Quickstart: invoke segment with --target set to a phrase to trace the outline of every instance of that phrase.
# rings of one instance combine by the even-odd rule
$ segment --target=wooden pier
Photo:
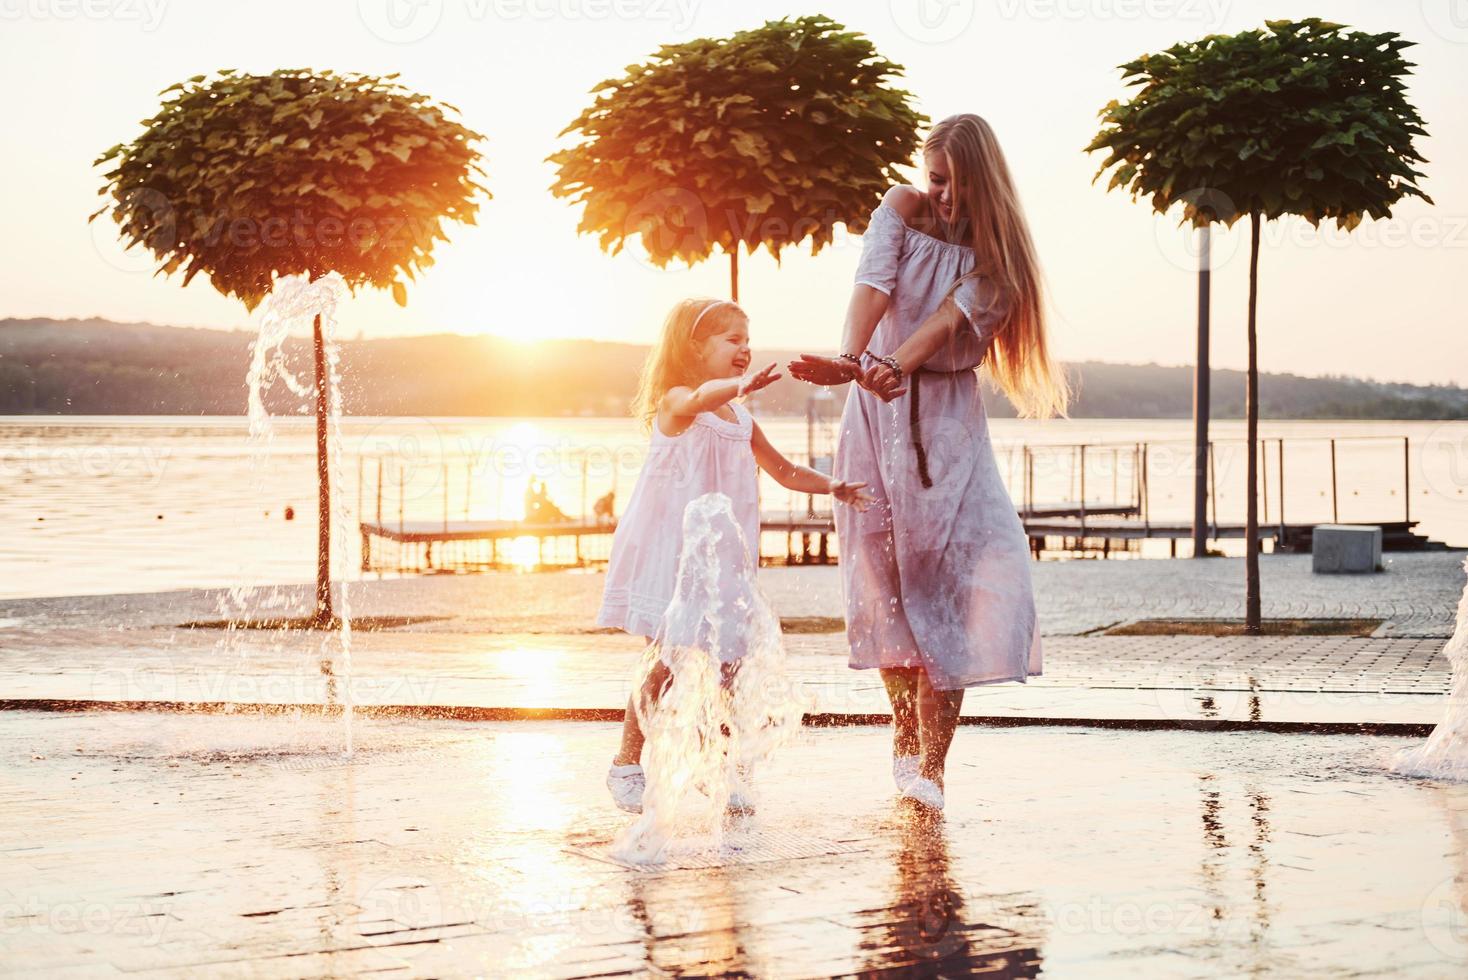
[[[1140,443],[1015,446],[1001,452],[1018,515],[1035,557],[1048,553],[1109,555],[1114,552],[1137,552],[1147,540],[1168,540],[1170,554],[1176,557],[1178,540],[1192,541],[1191,521],[1152,518],[1150,476],[1154,445]],[[396,520],[383,518],[383,460],[377,460],[375,519],[360,521],[362,571],[435,572],[511,567],[526,568],[585,565],[608,560],[617,521],[607,512],[593,519],[588,512],[589,489],[584,463],[581,474],[582,517],[565,517],[552,505],[555,521],[470,520],[467,489],[462,519],[450,520],[448,466],[443,464],[441,519],[406,519],[401,469],[397,482]],[[1381,526],[1386,550],[1415,550],[1443,546],[1415,533],[1410,506],[1410,443],[1402,437],[1401,516],[1385,520],[1340,520],[1341,490],[1337,476],[1337,439],[1298,440],[1327,443],[1329,483],[1310,481],[1321,497],[1329,496],[1330,518],[1311,521],[1285,520],[1285,439],[1261,440],[1261,517],[1257,535],[1276,550],[1309,551],[1315,525],[1326,522]],[[835,528],[828,502],[819,497],[791,494],[784,509],[764,509],[761,514],[761,561],[779,563],[826,563],[838,557],[831,546]],[[1240,539],[1246,533],[1242,522],[1218,521],[1218,492],[1210,443],[1207,540]],[[807,461],[828,473],[831,457],[812,440]],[[1095,500],[1095,482],[1109,482],[1110,500]],[[1035,499],[1041,487],[1069,498],[1047,502]],[[359,468],[358,505],[361,514],[366,490],[363,470]],[[783,537],[784,548],[772,554],[771,540]],[[1357,441],[1391,439],[1397,437],[1357,437]]]

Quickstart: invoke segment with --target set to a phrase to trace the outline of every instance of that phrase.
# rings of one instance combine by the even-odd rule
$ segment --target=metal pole
[[[1194,485],[1193,557],[1205,557],[1207,550],[1207,485],[1211,453],[1208,431],[1210,412],[1210,349],[1211,223],[1199,228],[1199,253],[1196,361],[1195,365],[1193,409],[1195,428],[1194,460],[1195,464]]]
[[[1080,526],[1081,534],[1084,538],[1086,530],[1086,445],[1082,443],[1079,447],[1079,477],[1078,481],[1080,494]]]
[[[1336,440],[1331,437],[1330,443],[1331,477],[1331,491],[1332,499],[1333,523],[1339,523],[1338,510],[1337,479]]]
[[[1267,490],[1268,488],[1266,440],[1261,439],[1259,445],[1259,456],[1261,467],[1261,473],[1262,489],[1261,493],[1263,508],[1263,521],[1267,523],[1269,519]]]
[[[1150,492],[1148,466],[1149,443],[1142,443],[1141,470],[1142,502],[1144,522],[1144,527],[1150,537]]]
[[[1034,456],[1027,445],[1025,449],[1026,465],[1026,511],[1028,516],[1033,514],[1034,495],[1035,491],[1034,482]]]
[[[1212,509],[1212,533],[1215,539],[1218,535],[1218,520],[1216,486],[1216,463],[1213,444],[1210,440],[1207,446],[1207,466],[1209,477],[1209,498]]]
[[[1403,447],[1404,455],[1403,459],[1404,491],[1404,519],[1409,525],[1411,521],[1410,500],[1410,437],[1403,436]]]
[[[1080,510],[1083,519],[1085,514],[1086,496],[1086,444],[1081,444],[1079,448],[1079,476]]]
[[[375,510],[377,527],[382,528],[382,508],[383,486],[382,459],[380,456],[376,462],[376,506]]]
[[[1142,489],[1140,467],[1140,443],[1134,443],[1132,465],[1134,489],[1135,515],[1140,516],[1142,509]]]
[[[1280,536],[1282,542],[1285,534],[1285,479],[1284,456],[1284,441],[1282,437],[1277,441],[1278,489]]]

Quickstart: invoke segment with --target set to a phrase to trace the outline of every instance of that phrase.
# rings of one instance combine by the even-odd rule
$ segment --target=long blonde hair
[[[953,225],[975,250],[975,271],[959,280],[988,274],[1008,297],[1009,310],[997,329],[989,359],[991,374],[1023,417],[1065,416],[1071,391],[1063,373],[1051,359],[1048,348],[1039,265],[1029,229],[1001,147],[988,122],[974,114],[958,114],[944,119],[933,127],[923,145],[924,154],[945,154],[955,198]]]
[[[708,379],[701,376],[700,347],[702,341],[741,320],[747,321],[747,314],[733,301],[704,298],[692,298],[677,302],[666,318],[659,339],[645,361],[632,407],[633,414],[650,430],[662,397],[672,388],[678,386],[695,386]]]

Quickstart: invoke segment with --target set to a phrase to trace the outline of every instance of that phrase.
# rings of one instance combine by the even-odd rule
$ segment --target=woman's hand
[[[754,374],[741,379],[736,394],[741,397],[764,388],[778,380],[782,375],[775,373],[777,365],[773,362]]]
[[[859,380],[859,384],[886,402],[890,402],[907,391],[902,379],[888,364],[877,362],[867,369]]]
[[[848,359],[809,354],[802,354],[799,360],[790,362],[788,366],[793,377],[812,384],[823,386],[839,385],[858,380],[861,374],[861,370],[858,364]]]
[[[864,482],[853,482],[831,479],[829,493],[837,500],[852,506],[861,511],[865,511],[875,498],[863,490],[868,484]]]

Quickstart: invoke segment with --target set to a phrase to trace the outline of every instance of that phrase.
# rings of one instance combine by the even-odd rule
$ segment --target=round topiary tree
[[[276,277],[339,275],[347,287],[388,287],[399,304],[406,304],[406,282],[430,265],[433,242],[446,239],[444,221],[474,222],[477,194],[488,192],[476,182],[478,135],[447,116],[459,110],[408,90],[386,77],[292,69],[259,76],[224,70],[212,78],[201,74],[159,93],[169,97],[133,143],[116,145],[98,158],[96,165],[111,164],[100,192],[111,200],[88,220],[110,211],[128,248],[141,244],[155,255],[160,274],[183,273],[184,286],[202,272],[223,295],[237,297],[251,311],[267,296]],[[314,620],[322,625],[333,620],[330,584],[330,487],[327,445],[327,352],[319,313],[314,322],[315,397],[319,499],[318,562]]]
[[[1182,202],[1182,220],[1198,226],[1249,217],[1251,228],[1247,337],[1246,632],[1259,633],[1261,620],[1258,556],[1257,443],[1259,414],[1256,319],[1261,221],[1298,214],[1315,225],[1329,218],[1349,232],[1366,217],[1388,218],[1393,204],[1410,195],[1432,202],[1415,184],[1423,175],[1411,165],[1424,159],[1414,150],[1413,137],[1427,135],[1420,116],[1405,96],[1405,79],[1412,66],[1400,53],[1413,44],[1394,33],[1368,34],[1313,18],[1300,21],[1267,21],[1265,29],[1205,37],[1120,66],[1124,77],[1140,89],[1129,102],[1110,101],[1099,113],[1105,124],[1085,152],[1108,151],[1095,179],[1114,168],[1107,190],[1124,187],[1135,199],[1146,194],[1159,214]]]
[[[700,39],[663,47],[646,63],[629,66],[624,76],[598,84],[596,101],[560,134],[579,134],[579,142],[548,157],[559,169],[552,193],[585,206],[578,231],[599,235],[601,248],[615,255],[635,236],[659,268],[676,258],[692,266],[718,249],[730,255],[731,297],[738,299],[738,249],[742,243],[749,255],[762,245],[778,260],[782,249],[809,240],[815,253],[831,242],[837,222],[859,231],[887,188],[901,179],[895,167],[911,163],[925,117],[911,107],[909,93],[886,84],[903,69],[879,56],[867,38],[821,15],[774,21],[721,39]]]

